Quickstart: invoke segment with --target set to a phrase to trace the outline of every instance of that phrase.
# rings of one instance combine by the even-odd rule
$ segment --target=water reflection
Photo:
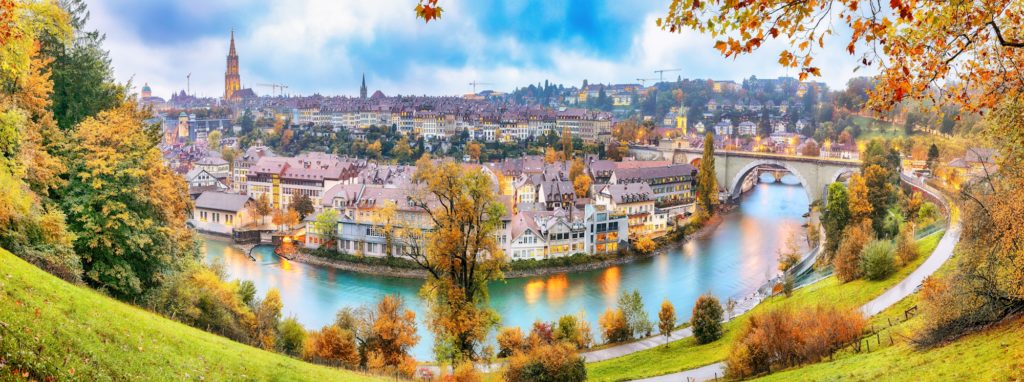
[[[636,289],[642,294],[649,316],[656,317],[661,301],[666,298],[675,304],[680,320],[687,320],[690,308],[701,293],[710,292],[723,299],[752,291],[777,271],[777,254],[791,234],[802,237],[804,218],[808,203],[804,190],[793,184],[795,177],[785,176],[782,183],[758,184],[744,196],[736,212],[725,217],[720,225],[708,236],[669,249],[666,254],[604,269],[525,279],[513,279],[492,284],[490,290],[490,305],[502,316],[502,325],[529,326],[535,319],[554,320],[563,315],[584,312],[595,329],[598,316],[607,308],[614,307],[620,293]],[[294,316],[308,328],[318,328],[333,321],[336,311],[343,307],[373,304],[386,294],[398,294],[417,314],[421,340],[412,352],[418,359],[431,359],[432,337],[424,329],[425,308],[417,295],[423,281],[364,275],[278,259],[269,247],[258,247],[251,252],[256,261],[224,242],[210,238],[205,245],[207,261],[223,261],[230,278],[253,280],[262,296],[269,288],[279,288],[282,297],[284,316]]]

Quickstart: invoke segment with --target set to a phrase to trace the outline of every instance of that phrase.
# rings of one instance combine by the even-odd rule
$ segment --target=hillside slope
[[[25,262],[4,249],[0,249],[0,380],[11,378],[14,367],[29,370],[28,376],[37,379],[51,376],[58,380],[83,380],[94,381],[121,380],[163,381],[205,380],[346,381],[384,380],[368,375],[306,363],[298,360],[238,343],[176,322],[139,308],[117,301],[87,288],[66,283]]]

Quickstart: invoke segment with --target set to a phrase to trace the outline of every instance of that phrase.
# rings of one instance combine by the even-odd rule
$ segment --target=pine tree
[[[697,182],[697,189],[698,207],[701,212],[710,216],[718,202],[718,187],[715,169],[714,148],[714,142],[712,134],[708,133],[705,138],[703,154],[699,166]]]

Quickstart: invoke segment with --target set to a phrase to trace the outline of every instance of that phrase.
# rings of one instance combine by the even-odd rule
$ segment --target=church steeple
[[[362,99],[366,99],[367,97],[367,90],[365,78],[365,73],[363,73],[362,78],[362,80],[360,90],[360,98]]]
[[[239,67],[239,59],[235,48],[234,31],[232,28],[231,32],[229,52],[227,58],[227,66],[225,74],[225,79],[224,100],[231,100],[235,92],[241,89],[240,82]]]

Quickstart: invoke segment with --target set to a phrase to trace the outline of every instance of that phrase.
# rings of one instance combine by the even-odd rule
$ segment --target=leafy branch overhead
[[[443,8],[437,5],[438,0],[420,0],[415,8],[415,11],[417,18],[421,18],[428,23],[432,20],[440,18],[443,11]]]
[[[846,29],[836,25],[841,23],[851,31],[845,51],[859,58],[860,67],[875,67],[879,73],[879,86],[872,91],[870,106],[878,110],[885,110],[907,98],[957,103],[974,112],[994,105],[1008,92],[1018,92],[1024,83],[1019,66],[1023,57],[1024,37],[1019,29],[1024,11],[1024,3],[1011,0],[989,0],[970,2],[945,2],[910,0],[872,1],[848,0],[742,0],[673,0],[666,16],[657,20],[658,27],[671,32],[681,32],[687,29],[709,34],[717,39],[714,47],[727,57],[749,53],[761,47],[767,38],[782,40],[790,47],[780,52],[778,63],[785,67],[798,68],[800,80],[821,75],[821,69],[814,65],[814,59],[824,47],[826,38]]]

